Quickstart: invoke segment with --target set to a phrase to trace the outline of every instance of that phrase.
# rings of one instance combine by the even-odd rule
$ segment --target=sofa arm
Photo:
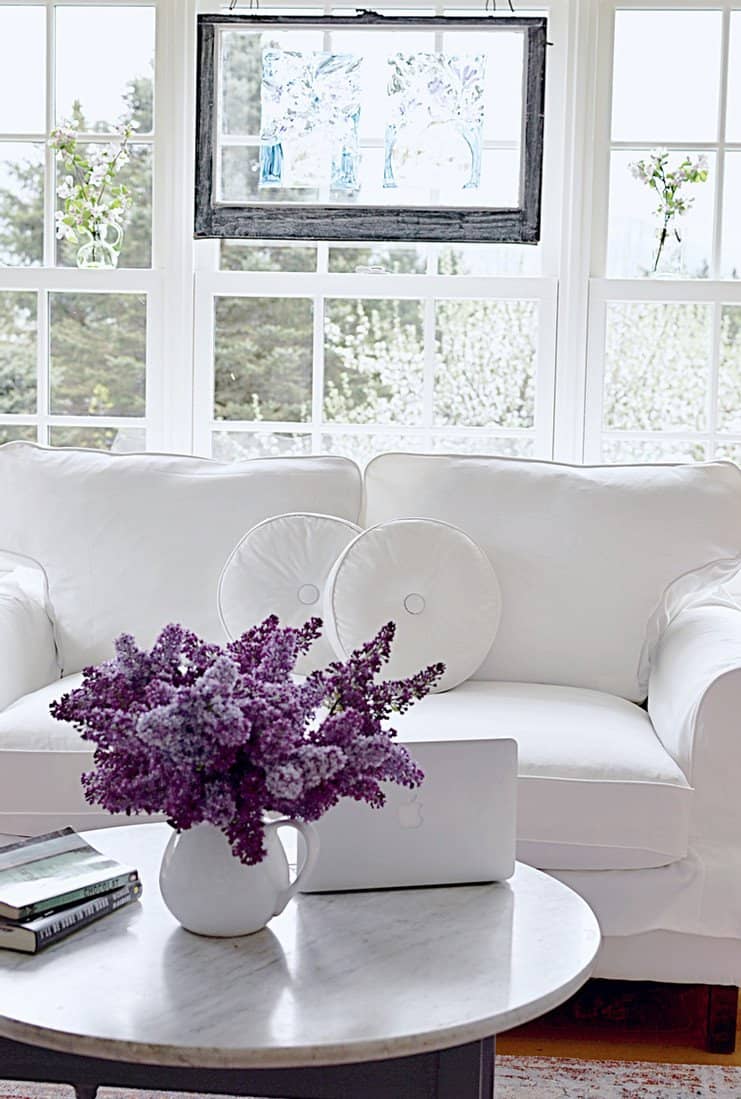
[[[727,605],[705,605],[682,611],[666,628],[653,655],[649,679],[648,711],[658,738],[683,771],[695,791],[690,839],[741,843],[741,642],[741,610]]]
[[[12,572],[0,577],[0,711],[25,694],[40,688],[60,677],[52,623],[41,601],[20,584]]]

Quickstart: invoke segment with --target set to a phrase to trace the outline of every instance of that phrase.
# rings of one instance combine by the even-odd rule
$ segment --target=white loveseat
[[[741,472],[735,465],[578,467],[503,458],[389,454],[373,460],[364,474],[343,458],[280,458],[224,465],[196,458],[54,450],[13,442],[0,448],[3,531],[0,549],[17,569],[0,580],[0,833],[26,834],[69,824],[82,829],[112,822],[82,800],[78,778],[91,757],[76,733],[48,716],[48,703],[79,681],[81,667],[108,657],[113,638],[124,629],[148,644],[162,625],[174,619],[215,640],[223,640],[214,602],[219,570],[242,533],[264,517],[296,510],[334,515],[367,526],[394,518],[425,515],[465,529],[487,552],[502,586],[503,615],[494,646],[474,678],[449,692],[430,696],[399,720],[400,735],[409,740],[443,730],[446,736],[515,736],[520,747],[519,856],[575,887],[595,909],[605,936],[595,976],[727,985],[741,985],[741,612],[719,586],[741,562]]]

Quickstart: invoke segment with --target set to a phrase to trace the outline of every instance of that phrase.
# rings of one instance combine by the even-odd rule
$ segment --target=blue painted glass
[[[307,188],[326,187],[337,192],[353,192],[359,190],[359,169],[360,69],[362,58],[356,54],[309,51],[289,51],[270,48],[263,50],[262,65],[260,152],[260,187]]]
[[[384,188],[417,187],[428,189],[432,177],[446,190],[479,188],[481,179],[481,157],[484,114],[484,91],[486,60],[485,55],[452,55],[440,53],[397,54],[388,60],[390,68],[388,91],[389,115],[385,133]]]

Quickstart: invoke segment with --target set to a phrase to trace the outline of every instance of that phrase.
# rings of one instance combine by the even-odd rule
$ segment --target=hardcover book
[[[134,881],[110,892],[93,897],[86,901],[23,923],[0,919],[0,949],[8,949],[28,953],[36,953],[55,942],[67,937],[79,929],[138,899],[143,891],[140,881]]]
[[[0,917],[20,922],[125,886],[138,880],[138,872],[99,852],[69,827],[59,831],[28,839],[0,848]]]

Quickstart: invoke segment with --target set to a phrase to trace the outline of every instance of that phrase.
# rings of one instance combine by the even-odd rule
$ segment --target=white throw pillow
[[[340,555],[327,581],[324,599],[324,620],[328,639],[341,659],[375,635],[384,624],[392,619],[397,627],[390,660],[383,673],[386,678],[403,678],[434,662],[445,662],[446,670],[435,690],[445,691],[464,681],[477,669],[494,642],[501,614],[501,594],[497,577],[486,555],[467,534],[448,524],[425,519],[402,519],[373,527],[357,536]]]
[[[298,627],[312,617],[322,615],[322,598],[327,577],[341,552],[361,530],[356,524],[330,516],[308,513],[293,513],[267,519],[253,527],[238,543],[224,566],[218,585],[218,605],[221,621],[228,636],[233,639],[269,615],[276,614],[283,625]],[[302,675],[326,665],[336,657],[324,635],[313,644],[309,653],[299,658],[295,670]]]
[[[134,634],[139,643],[148,646],[166,623],[176,620],[212,642],[224,641],[216,604],[217,583],[223,563],[243,532],[269,516],[305,508],[355,521],[360,507],[360,473],[352,461],[336,457],[268,458],[225,464],[201,458],[154,454],[110,454],[105,452],[46,448],[16,441],[0,447],[0,497],[3,503],[2,549],[32,558],[45,569],[64,674],[69,674],[111,656],[113,639],[124,630]]]
[[[371,461],[365,472],[365,525],[376,524],[415,512],[457,525],[483,547],[496,570],[503,593],[503,619],[494,645],[475,678],[587,687],[641,702],[647,692],[639,677],[639,661],[649,623],[673,581],[685,573],[741,554],[741,471],[730,461],[688,465],[574,466],[543,461],[472,456],[385,454]]]

